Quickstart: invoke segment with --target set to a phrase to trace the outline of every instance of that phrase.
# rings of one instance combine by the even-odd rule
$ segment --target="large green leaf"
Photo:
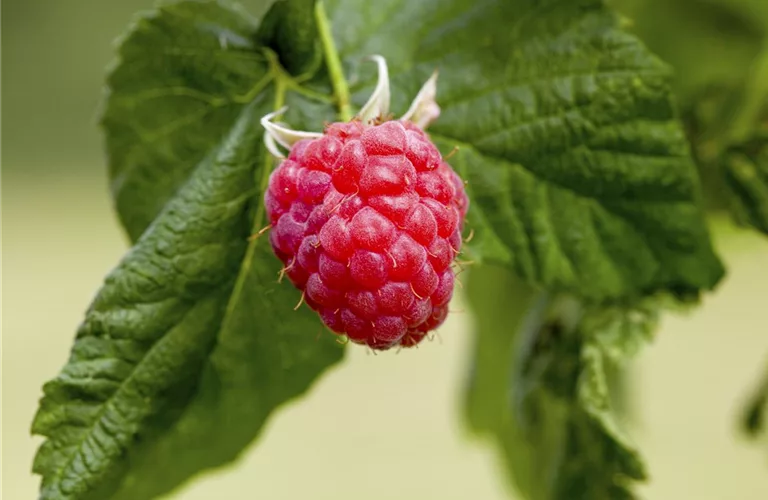
[[[618,19],[599,0],[495,1],[466,2],[462,1],[370,2],[362,6],[351,0],[333,0],[333,27],[349,67],[363,55],[379,52],[387,57],[392,68],[396,112],[405,108],[406,99],[416,92],[420,80],[439,67],[438,101],[444,112],[429,131],[446,152],[458,145],[460,151],[451,161],[465,178],[472,203],[470,228],[475,230],[474,256],[508,264],[529,282],[599,300],[640,295],[663,289],[696,290],[714,287],[724,270],[713,252],[701,211],[698,178],[670,94],[668,69],[634,37],[621,29]],[[356,104],[363,101],[372,83],[364,72],[352,92]],[[415,27],[412,19],[424,20]],[[391,43],[395,32],[399,43]]]
[[[321,335],[321,323],[308,309],[292,310],[300,296],[294,288],[276,283],[280,267],[265,238],[248,238],[267,223],[261,199],[272,164],[263,150],[260,118],[285,100],[302,110],[290,116],[318,123],[333,114],[329,97],[318,104],[304,103],[306,90],[294,85],[270,52],[254,45],[255,24],[217,2],[189,1],[162,7],[139,20],[121,45],[119,62],[109,77],[109,92],[103,121],[118,213],[135,246],[107,280],[81,326],[69,361],[57,378],[48,383],[32,431],[49,437],[37,454],[34,469],[43,476],[42,499],[151,498],[168,491],[201,470],[229,463],[256,437],[274,408],[306,391],[319,374],[341,359],[343,351],[330,334]],[[321,78],[312,84],[315,89],[327,87]]]
[[[645,341],[655,327],[658,315],[656,301],[645,301],[636,306],[618,306],[583,309],[576,303],[552,301],[547,293],[538,295],[508,271],[486,267],[472,269],[468,286],[468,297],[477,314],[475,319],[476,341],[470,378],[465,393],[465,414],[470,427],[477,433],[491,440],[499,452],[517,489],[529,500],[580,500],[632,498],[631,484],[646,477],[644,466],[637,451],[619,426],[609,393],[607,373]]]

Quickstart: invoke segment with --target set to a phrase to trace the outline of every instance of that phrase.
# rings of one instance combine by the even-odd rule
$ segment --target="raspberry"
[[[274,113],[261,120],[268,132],[267,145],[275,155],[280,155],[272,140],[290,148],[289,154],[271,175],[264,202],[271,225],[270,242],[290,281],[304,293],[305,301],[334,333],[345,334],[353,342],[381,350],[397,346],[412,347],[445,321],[454,286],[452,264],[462,245],[461,233],[469,203],[461,180],[444,159],[422,128],[439,115],[439,108],[434,101],[436,73],[423,87],[407,114],[400,120],[381,120],[387,115],[389,94],[386,65],[378,55],[380,81],[374,95],[355,120],[328,124],[323,134],[296,133],[268,121]]]
[[[421,129],[412,123],[393,120],[367,126],[359,121],[329,124],[321,138],[300,140],[292,147],[289,155],[271,175],[265,201],[268,216],[273,228],[270,235],[272,247],[285,266],[287,275],[294,285],[305,292],[306,302],[333,332],[346,334],[351,341],[379,349],[416,344],[446,319],[448,303],[453,293],[454,276],[450,265],[460,249],[463,224],[468,204],[462,182]]]

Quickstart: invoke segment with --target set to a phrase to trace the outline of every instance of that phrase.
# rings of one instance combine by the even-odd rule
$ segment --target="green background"
[[[66,359],[77,324],[103,278],[128,247],[110,207],[100,133],[96,125],[105,67],[112,59],[112,44],[137,10],[151,6],[153,1],[7,0],[2,3],[2,234],[3,238],[2,453],[2,497],[12,500],[35,499],[38,479],[29,472],[34,451],[41,440],[28,436],[42,383],[56,374]],[[451,306],[455,312],[440,332],[441,339],[413,351],[374,356],[361,349],[350,349],[348,362],[324,376],[307,399],[286,408],[268,426],[265,436],[245,453],[240,463],[220,474],[210,474],[177,494],[184,499],[233,498],[391,499],[396,498],[486,499],[507,498],[505,481],[491,452],[465,436],[458,411],[471,338],[470,319],[459,296]],[[734,425],[741,403],[761,371],[768,349],[764,313],[768,276],[768,241],[718,222],[715,239],[729,267],[729,276],[691,317],[667,317],[654,345],[644,351],[635,367],[632,435],[637,439],[650,467],[651,482],[640,491],[648,499],[768,499],[768,463],[764,449],[741,438]],[[261,1],[244,2],[255,14],[262,11]]]

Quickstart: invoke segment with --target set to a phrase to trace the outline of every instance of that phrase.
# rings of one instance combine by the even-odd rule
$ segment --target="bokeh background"
[[[57,373],[67,357],[76,326],[102,280],[128,247],[110,207],[100,133],[96,124],[104,71],[112,56],[112,44],[137,10],[152,6],[152,0],[5,0],[2,5],[2,495],[7,500],[35,499],[38,479],[30,473],[31,460],[40,440],[28,434],[43,383]],[[471,341],[471,319],[458,296],[452,307],[456,311],[439,334],[441,339],[412,352],[371,356],[361,349],[349,349],[347,362],[323,376],[307,398],[284,408],[234,467],[205,475],[178,492],[174,498],[193,500],[220,498],[315,499],[510,499],[506,480],[491,450],[466,436],[458,411]],[[647,458],[652,478],[640,494],[650,500],[756,500],[768,498],[768,450],[741,437],[736,425],[742,403],[768,360],[768,325],[765,308],[768,295],[768,241],[715,218],[715,240],[729,267],[729,276],[692,316],[666,318],[654,344],[645,350],[633,368],[632,433]],[[748,39],[768,25],[768,1],[738,2],[743,15],[735,19],[705,10],[718,2],[679,0],[658,11],[658,34],[648,25],[638,27],[662,56],[684,61],[697,57],[700,74],[730,74],[731,66],[752,57]],[[702,15],[718,17],[724,26],[718,37],[696,24]],[[620,2],[630,15],[660,4],[658,0]],[[675,8],[691,13],[688,27],[669,21]],[[262,1],[243,2],[254,12],[263,11]],[[670,30],[690,30],[685,44]]]

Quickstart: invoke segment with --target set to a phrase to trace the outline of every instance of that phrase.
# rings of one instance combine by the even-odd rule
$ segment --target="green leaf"
[[[199,161],[225,137],[246,104],[254,99],[275,78],[265,55],[254,42],[256,29],[255,21],[217,2],[186,1],[164,5],[137,17],[129,31],[119,42],[117,63],[107,77],[108,95],[101,121],[106,134],[106,148],[113,197],[120,220],[134,242],[189,176]]]
[[[618,498],[635,498],[631,487],[635,481],[643,481],[647,479],[645,467],[638,451],[619,425],[611,407],[606,376],[606,356],[596,344],[586,343],[581,346],[581,370],[577,384],[577,408],[570,424],[566,454],[563,460],[563,476],[558,485],[556,492],[558,498],[575,498],[612,500]]]
[[[254,184],[253,173],[257,150],[254,146],[258,123],[253,114],[259,107],[250,105],[223,144],[197,168],[131,250],[106,279],[79,328],[71,356],[60,374],[44,386],[44,394],[32,431],[48,437],[35,458],[34,471],[43,475],[42,499],[96,498],[95,492],[104,493],[124,465],[124,456],[153,426],[153,420],[185,404],[217,334],[237,272],[238,265],[246,251],[248,228],[247,207]]]
[[[282,66],[292,75],[303,75],[318,68],[322,60],[322,54],[318,37],[318,29],[313,14],[316,0],[280,0],[274,4],[264,18],[259,29],[258,38],[262,44],[274,50],[277,55]]]
[[[650,49],[675,69],[673,80],[675,94],[684,109],[698,105],[702,92],[714,86],[738,86],[744,82],[752,59],[759,50],[768,25],[768,4],[762,0],[612,0],[616,8],[631,20],[630,30],[639,36]]]
[[[465,407],[467,420],[473,431],[481,434],[494,431],[500,427],[505,417],[504,409],[499,406],[507,396],[510,367],[513,361],[513,341],[518,331],[523,325],[523,320],[535,302],[535,291],[507,270],[484,265],[472,268],[469,272],[467,294],[471,305],[477,333],[470,377],[467,382]],[[497,330],[498,334],[488,335],[484,332]],[[500,311],[504,311],[503,322],[498,315]]]
[[[714,211],[729,210],[738,224],[752,227],[765,233],[768,227],[768,188],[766,158],[768,147],[768,37],[760,50],[745,69],[737,83],[720,80],[713,81],[696,95],[696,101],[687,107],[684,114],[687,129],[704,185],[707,208]]]
[[[476,342],[470,379],[465,395],[465,414],[470,427],[496,446],[517,489],[529,500],[572,500],[634,498],[631,485],[646,478],[645,468],[637,450],[619,427],[609,391],[607,375],[636,350],[655,328],[658,312],[650,299],[636,306],[583,309],[571,299],[552,301],[547,294],[537,294],[507,271],[481,266],[472,270],[468,285],[468,298],[478,313],[475,317]]]
[[[278,284],[276,278],[280,265],[276,265],[268,245],[260,244],[253,247],[243,263],[237,287],[230,298],[229,306],[218,335],[218,341],[210,356],[194,398],[171,428],[139,447],[121,492],[114,499],[151,498],[170,491],[200,471],[231,463],[258,436],[267,420],[280,405],[306,392],[317,377],[343,357],[343,349],[323,327],[315,314],[305,307],[295,312],[292,307],[299,302],[299,293],[286,283]]]
[[[768,126],[764,137],[756,137],[752,140],[739,146],[733,146],[725,154],[723,160],[724,177],[731,194],[731,209],[736,221],[742,225],[752,227],[768,236]]]
[[[599,0],[498,1],[486,0],[472,4],[461,1],[373,2],[362,8],[350,0],[329,1],[340,50],[350,66],[365,54],[380,53],[389,59],[393,80],[394,112],[402,110],[419,85],[436,67],[440,70],[437,101],[444,111],[429,131],[445,153],[457,145],[461,150],[451,161],[467,181],[475,239],[471,248],[476,257],[508,264],[531,284],[568,291],[596,300],[641,296],[661,289],[694,290],[713,288],[723,274],[722,265],[714,254],[700,206],[698,178],[670,94],[668,68],[622,27],[617,18]],[[362,103],[373,84],[368,72],[352,87],[354,103]],[[413,19],[425,19],[420,28],[414,29]],[[391,33],[398,33],[398,44],[391,43]]]
[[[658,294],[640,300],[602,304],[598,307],[591,307],[584,310],[580,320],[579,328],[613,363],[621,363],[635,355],[646,344],[653,340],[653,336],[659,325],[662,310],[672,310],[680,312],[690,311],[699,304],[697,295],[681,296],[674,296],[670,294]]]
[[[333,114],[328,83],[320,76],[300,87],[277,63],[273,52],[255,44],[257,25],[219,2],[188,1],[163,6],[139,19],[121,43],[118,63],[111,72],[103,122],[117,211],[135,245],[104,284],[80,329],[69,361],[57,378],[48,383],[32,431],[48,437],[36,456],[34,470],[43,476],[41,499],[150,499],[171,490],[199,471],[232,462],[258,434],[274,409],[305,392],[320,374],[341,359],[344,352],[309,309],[292,310],[300,295],[289,283],[278,284],[279,261],[272,255],[267,237],[248,238],[266,225],[262,197],[272,165],[263,147],[260,117],[286,102],[292,106],[290,120],[319,126]]]

